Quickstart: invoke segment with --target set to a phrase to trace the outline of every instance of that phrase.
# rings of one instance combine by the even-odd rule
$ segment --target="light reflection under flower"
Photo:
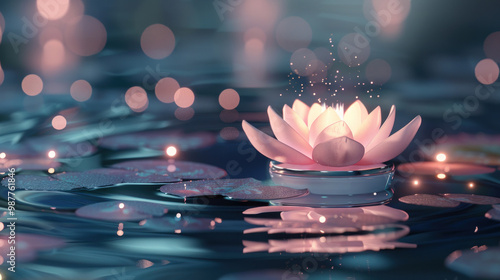
[[[396,223],[408,219],[406,212],[385,206],[376,206],[356,208],[315,208],[288,206],[281,207],[272,206],[249,209],[243,214],[257,214],[281,211],[279,219],[245,217],[245,221],[258,227],[244,230],[244,235],[259,232],[266,232],[270,234],[322,234],[322,237],[302,238],[291,238],[284,240],[271,240],[267,242],[243,241],[244,248],[243,252],[248,253],[261,251],[298,253],[309,252],[335,253],[354,252],[360,252],[369,250],[378,251],[382,249],[409,248],[416,248],[415,244],[401,243],[396,240],[407,235],[410,231],[408,226]],[[341,235],[346,232],[359,234]]]

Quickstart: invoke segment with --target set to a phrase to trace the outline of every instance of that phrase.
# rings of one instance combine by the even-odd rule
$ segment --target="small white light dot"
[[[170,147],[167,147],[166,152],[167,155],[171,157],[175,156],[177,153],[177,151],[176,147],[172,146],[168,146]]]
[[[56,156],[56,152],[53,150],[52,150],[48,152],[48,157],[51,158],[55,158]]]
[[[123,209],[125,207],[124,203],[120,203],[119,206],[120,209]]]
[[[444,162],[446,159],[447,158],[445,154],[444,153],[440,153],[436,155],[436,160],[440,162]]]
[[[0,152],[0,159],[2,159],[6,158],[6,153],[2,152],[1,154]]]

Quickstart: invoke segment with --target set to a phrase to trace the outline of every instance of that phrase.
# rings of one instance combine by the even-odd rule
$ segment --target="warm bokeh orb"
[[[146,28],[143,32],[140,39],[141,47],[144,53],[151,58],[156,59],[163,59],[171,54],[175,47],[175,37],[172,31],[167,26],[160,24],[153,24]]]
[[[236,108],[239,104],[240,100],[239,94],[233,89],[226,89],[220,93],[219,98],[219,102],[220,106],[227,110],[231,110]]]
[[[175,93],[174,98],[175,104],[179,107],[183,108],[187,108],[191,106],[194,102],[195,98],[195,96],[192,90],[186,87],[183,87],[178,89]]]
[[[176,155],[177,153],[177,148],[173,146],[168,146],[170,147],[167,147],[165,151],[167,155],[167,156],[172,157]]]
[[[487,37],[484,42],[484,51],[487,57],[492,59],[496,61],[496,62],[500,62],[500,31],[496,31],[498,32],[494,32],[487,36]]]
[[[159,100],[164,103],[170,103],[174,102],[174,97],[176,92],[180,87],[179,83],[174,79],[170,77],[165,77],[167,78],[163,78],[159,81],[158,82],[155,87],[155,94],[158,99]]]
[[[107,39],[107,33],[103,24],[97,19],[91,16],[84,15],[70,21],[65,30],[64,35],[66,44],[69,49],[76,54],[82,56],[90,56],[99,53],[105,46]]]
[[[314,61],[318,61],[316,56],[314,52],[309,49],[302,48],[295,51],[292,55],[290,61],[290,67],[293,73],[297,75],[304,76],[308,76],[312,74],[316,69],[317,65]]]
[[[49,20],[56,20],[61,18],[66,15],[67,12],[70,5],[70,1],[68,0],[37,0],[36,2],[37,6],[37,9],[40,15]]]
[[[369,39],[363,35],[359,33],[350,33],[342,37],[337,46],[338,55],[343,62],[350,67],[354,67],[359,66],[365,62],[369,58],[371,51]]]
[[[52,125],[54,129],[58,130],[62,130],[66,127],[67,123],[67,121],[65,117],[61,115],[56,115],[52,120]]]
[[[31,96],[35,96],[41,93],[41,92],[43,88],[43,82],[41,78],[37,75],[33,74],[30,74],[25,77],[22,81],[22,89],[27,95]]]
[[[499,76],[500,70],[497,63],[493,60],[488,58],[489,59],[484,59],[478,62],[478,63],[475,68],[475,75],[478,81],[483,84],[488,85],[492,84],[497,80]]]
[[[130,88],[126,91],[125,98],[126,104],[129,106],[132,111],[137,112],[142,112],[147,109],[149,103],[148,99],[147,94],[143,88],[136,86]]]
[[[71,85],[70,92],[71,95],[74,100],[81,102],[87,101],[91,97],[92,93],[92,87],[87,81],[83,80],[77,80]]]

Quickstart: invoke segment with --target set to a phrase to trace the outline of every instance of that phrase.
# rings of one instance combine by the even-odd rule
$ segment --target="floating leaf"
[[[307,189],[296,189],[280,186],[268,186],[264,185],[259,181],[252,178],[247,178],[245,179],[230,179],[208,180],[175,183],[162,186],[160,190],[163,192],[183,197],[205,196],[222,195],[236,199],[255,200],[269,200],[294,197],[309,193]]]
[[[500,248],[497,247],[493,248],[487,248],[485,245],[480,247],[474,247],[470,250],[459,250],[452,253],[445,259],[446,266],[452,270],[462,273],[472,278],[481,278],[500,279]]]
[[[115,221],[137,221],[153,217],[154,216],[158,217],[164,215],[168,210],[164,205],[153,203],[137,201],[125,201],[121,202],[117,201],[110,201],[106,202],[102,202],[84,206],[76,210],[76,215],[81,217],[100,220]]]
[[[20,174],[15,176],[15,183],[16,189],[33,190],[43,191],[62,190],[71,190],[75,189],[82,188],[82,186],[76,185],[71,183],[58,180],[49,176],[27,175]],[[2,180],[2,185],[6,187],[8,186],[8,181],[9,177],[7,177]]]
[[[404,203],[409,204],[424,206],[440,207],[447,208],[457,207],[459,204],[459,202],[451,200],[441,196],[429,194],[413,194],[415,195],[410,195],[399,198],[399,201]]]
[[[165,174],[173,178],[188,179],[214,179],[226,176],[226,172],[220,168],[207,164],[184,161],[164,160],[138,160],[134,161],[127,161],[112,165],[111,167],[136,171],[143,176],[147,176],[155,174]]]
[[[444,194],[445,197],[451,200],[467,203],[474,204],[484,205],[499,204],[500,202],[500,198],[496,197],[480,195],[470,194]]]

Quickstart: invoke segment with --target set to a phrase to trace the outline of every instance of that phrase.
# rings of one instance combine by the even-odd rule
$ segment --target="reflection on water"
[[[271,239],[266,242],[260,242],[243,239],[244,253],[266,251],[270,253],[278,252],[299,253],[309,252],[326,253],[360,252],[370,250],[377,251],[385,249],[406,248],[416,248],[415,244],[404,243],[396,241],[410,233],[410,227],[397,223],[408,219],[407,212],[382,205],[360,208],[333,208],[281,207],[266,206],[247,210],[243,214],[260,214],[280,211],[280,219],[245,217],[245,221],[257,227],[244,230],[244,234],[250,234],[260,232],[266,232],[270,235],[275,234],[287,234],[291,237],[283,240]],[[297,238],[297,234],[307,234],[322,235],[306,238]]]

